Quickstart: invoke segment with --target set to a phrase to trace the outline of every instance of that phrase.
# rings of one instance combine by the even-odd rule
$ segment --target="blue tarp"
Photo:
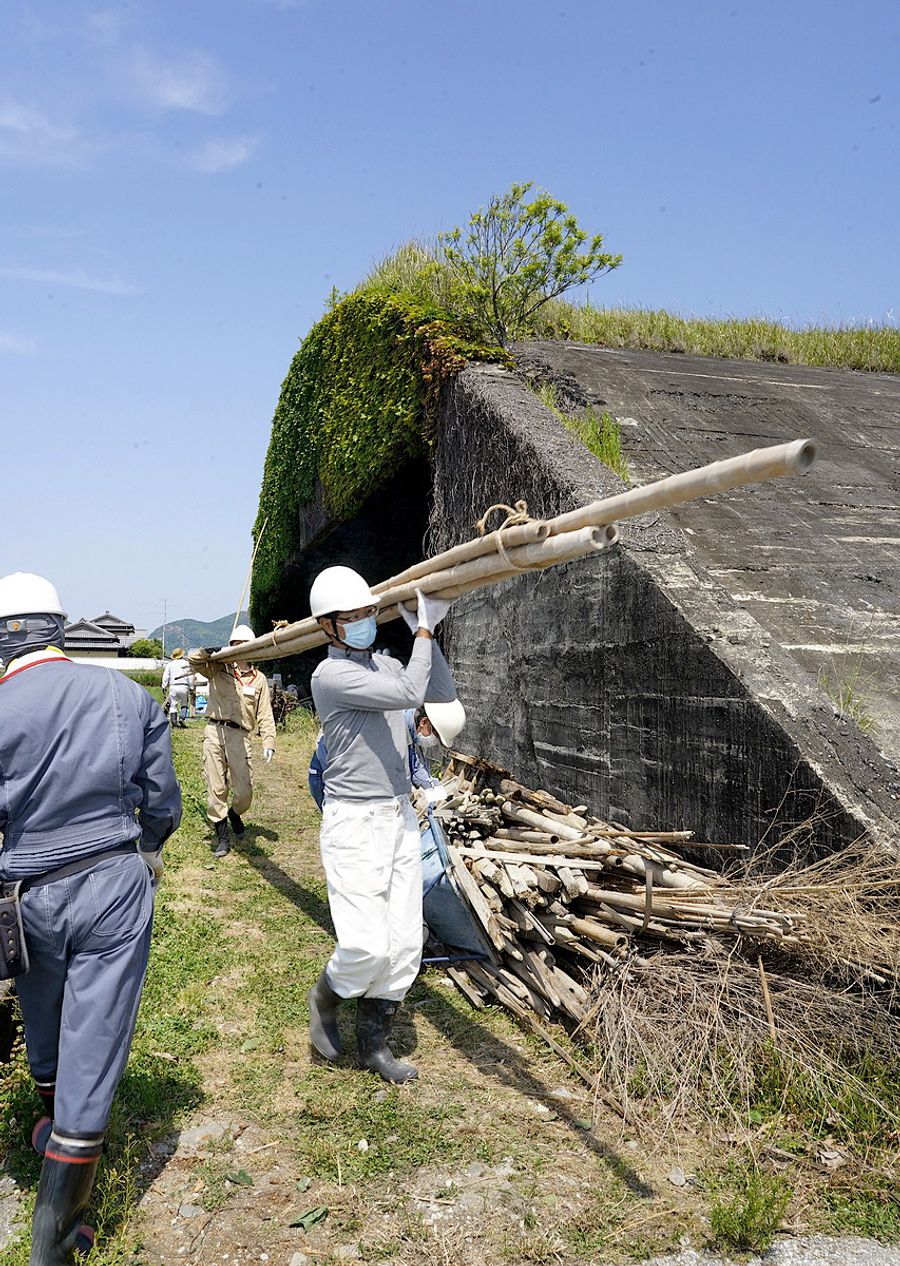
[[[490,955],[490,947],[451,878],[446,842],[442,829],[429,806],[428,817],[421,831],[422,853],[424,918],[433,936],[448,946],[480,957]]]

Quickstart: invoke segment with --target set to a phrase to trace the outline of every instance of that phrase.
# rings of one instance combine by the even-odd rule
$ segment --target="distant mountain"
[[[173,621],[167,621],[165,627],[165,644],[167,652],[178,645],[186,650],[199,647],[222,646],[228,640],[235,623],[235,617],[233,612],[214,621],[205,622],[187,618]],[[152,639],[163,639],[163,626],[159,626],[148,635]],[[238,623],[247,623],[249,618],[247,612],[243,610]]]

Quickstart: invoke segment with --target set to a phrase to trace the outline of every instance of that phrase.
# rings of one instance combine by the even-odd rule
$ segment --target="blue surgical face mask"
[[[354,649],[361,650],[367,649],[375,640],[377,629],[377,618],[373,615],[344,624],[343,642]]]
[[[434,734],[427,735],[419,734],[417,737],[418,744],[424,749],[433,749],[441,746],[439,738]]]

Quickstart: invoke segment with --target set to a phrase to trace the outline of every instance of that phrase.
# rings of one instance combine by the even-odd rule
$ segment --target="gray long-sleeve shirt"
[[[407,749],[410,740],[403,711],[427,702],[449,702],[457,697],[451,671],[439,647],[430,639],[416,637],[407,667],[385,653],[360,652],[330,647],[327,659],[317,667],[312,678],[312,695],[323,730],[327,751],[325,779],[328,798],[358,801],[408,796],[411,786]]]

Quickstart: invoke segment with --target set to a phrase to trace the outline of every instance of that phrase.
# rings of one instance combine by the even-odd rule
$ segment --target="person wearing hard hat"
[[[167,699],[169,719],[172,728],[186,728],[186,719],[188,710],[189,692],[193,677],[189,662],[184,659],[184,652],[182,648],[175,648],[172,652],[171,661],[165,665],[162,680],[162,690]]]
[[[466,724],[466,715],[464,707],[457,698],[450,702],[427,702],[414,713],[415,744],[426,752],[435,752],[441,747],[450,748]],[[423,781],[415,784],[427,789],[429,785]]]
[[[457,696],[449,666],[432,637],[450,602],[419,593],[416,615],[400,610],[414,635],[413,651],[406,667],[388,654],[373,654],[378,600],[362,576],[348,567],[328,567],[315,578],[310,593],[310,610],[330,640],[328,656],[312,675],[312,695],[323,730],[326,751],[325,790],[320,846],[338,945],[309,995],[311,1043],[324,1058],[334,1061],[342,1052],[336,1017],[340,1003],[355,997],[358,1062],[391,1082],[405,1082],[418,1076],[415,1067],[395,1059],[388,1042],[396,1011],[419,972],[422,950],[422,895],[420,838],[417,818],[410,802],[409,734],[404,712],[430,700],[450,702]]]
[[[245,829],[242,815],[251,807],[253,792],[251,735],[258,733],[262,739],[264,761],[269,764],[275,756],[275,725],[268,684],[264,675],[248,662],[222,663],[209,658],[219,648],[206,648],[189,654],[189,666],[208,679],[209,688],[203,751],[203,766],[208,795],[208,817],[214,828],[216,839],[215,857],[225,857],[230,849],[229,823],[237,839],[243,837]],[[255,635],[249,625],[237,625],[227,645],[234,647],[254,639]],[[227,802],[230,788],[231,806]]]
[[[172,763],[170,733],[164,713],[148,692],[120,672],[70,660],[63,651],[65,613],[54,585],[38,575],[17,573],[0,578],[0,830],[4,834],[0,860],[4,919],[0,950],[4,975],[14,975],[23,1016],[28,1063],[47,1116],[37,1122],[31,1141],[43,1159],[33,1218],[30,1266],[68,1266],[93,1243],[93,1230],[83,1224],[113,1100],[128,1057],[148,960],[155,887],[163,868],[160,850],[181,819],[181,796]],[[24,951],[13,930],[21,929]]]

